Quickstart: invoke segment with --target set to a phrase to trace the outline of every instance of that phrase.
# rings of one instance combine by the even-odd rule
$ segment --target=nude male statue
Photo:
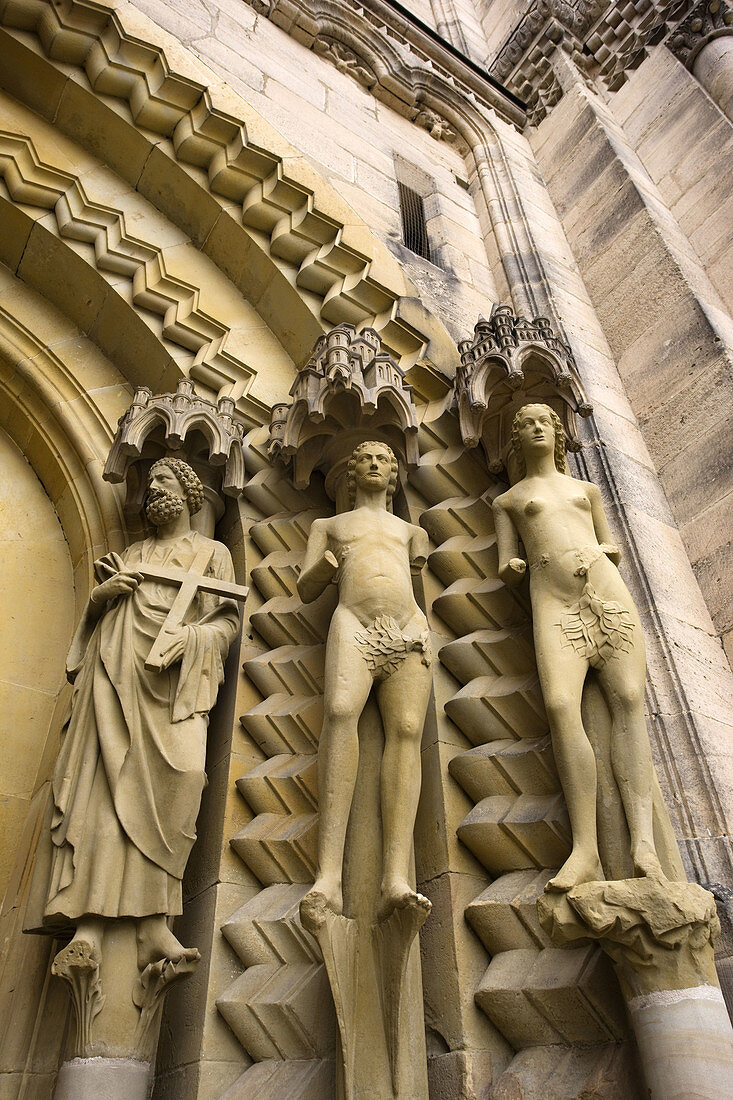
[[[385,740],[381,771],[381,806],[383,833],[383,864],[378,916],[384,919],[396,908],[415,904],[429,911],[430,901],[415,892],[409,882],[411,847],[421,781],[420,744],[431,681],[427,620],[415,601],[411,579],[426,563],[428,539],[424,531],[387,511],[397,480],[397,461],[389,446],[380,442],[363,442],[353,451],[346,474],[354,510],[313,522],[297,590],[304,602],[315,601],[332,581],[338,584],[339,601],[331,622],[326,647],[324,709],[318,764],[320,816],[318,877],[300,906],[306,925],[317,923],[317,913],[325,907],[338,914],[343,912],[342,872],[346,833],[356,780],[359,756],[358,722],[374,684]]]

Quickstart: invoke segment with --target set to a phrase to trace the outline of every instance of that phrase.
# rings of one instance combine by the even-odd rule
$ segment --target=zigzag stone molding
[[[326,324],[372,322],[393,352],[412,361],[427,342],[397,318],[396,301],[408,289],[394,259],[374,240],[374,257],[363,252],[363,237],[357,224],[352,236],[353,213],[324,182],[299,166],[283,139],[237,97],[221,88],[209,89],[195,76],[180,74],[168,62],[164,48],[145,43],[144,33],[162,34],[129,4],[113,9],[81,0],[32,0],[21,6],[5,0],[0,4],[0,18],[6,29],[2,48],[6,59],[0,80],[50,117],[61,130],[72,126],[75,139],[87,139],[68,115],[70,99],[84,101],[90,118],[98,118],[103,130],[95,133],[95,153],[104,159],[178,224],[185,220],[177,194],[199,192],[201,199],[193,224],[184,224],[194,240],[245,293],[258,271],[231,271],[232,246],[240,240],[242,257],[262,250],[294,280],[296,287],[320,298],[319,315]],[[33,102],[33,91],[14,78],[17,66],[24,63],[24,32],[34,33],[51,70],[46,77],[53,90],[42,103]],[[133,147],[142,150],[139,126],[165,141],[154,148],[148,137],[144,157],[119,157],[120,133],[129,126],[137,132]],[[153,180],[149,156],[156,160],[156,169],[169,175],[170,204]],[[66,74],[55,65],[72,65],[85,79],[66,85]],[[113,97],[125,110],[110,112],[100,97]],[[234,203],[241,208],[241,222],[221,206]],[[319,206],[319,194],[327,192],[328,215]],[[186,68],[180,49],[175,43],[177,68]],[[298,294],[292,297],[300,312],[305,308]],[[232,112],[247,113],[246,122]],[[267,303],[260,303],[267,320]]]
[[[199,291],[168,272],[164,250],[129,234],[122,211],[91,200],[80,180],[41,161],[30,138],[2,130],[0,134],[0,172],[13,202],[53,213],[60,239],[92,245],[94,252],[94,264],[104,278],[116,285],[120,276],[129,279],[131,304],[145,324],[149,313],[161,318],[163,340],[190,354],[190,374],[211,388],[241,397],[247,392],[255,372],[226,347],[230,332],[228,327],[199,309]]]
[[[265,648],[245,663],[245,672],[264,698],[241,718],[243,733],[262,752],[263,760],[237,781],[238,790],[252,811],[252,818],[231,840],[232,847],[264,888],[224,924],[222,931],[246,969],[218,998],[217,1007],[254,1063],[235,1084],[238,1094],[273,1100],[287,1097],[315,1100],[333,1093],[336,1024],[327,977],[316,943],[301,927],[298,905],[315,876],[317,815],[316,758],[322,713],[321,701],[325,634],[332,609],[329,594],[305,608],[296,594],[297,567],[305,549],[310,522],[330,508],[323,493],[295,491],[283,471],[271,467],[267,458],[267,430],[253,430],[245,440],[245,461],[249,477],[243,494],[263,518],[250,529],[251,539],[260,558],[250,570],[253,591],[260,604],[249,617]]]

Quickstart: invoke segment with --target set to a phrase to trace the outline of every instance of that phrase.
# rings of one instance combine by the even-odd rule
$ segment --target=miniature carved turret
[[[214,466],[224,466],[221,488],[224,494],[235,497],[240,495],[244,487],[245,474],[242,448],[243,426],[233,420],[234,402],[231,397],[220,397],[216,404],[197,395],[191,379],[181,378],[175,394],[154,395],[147,387],[137,387],[131,406],[119,420],[116,436],[104,469],[104,479],[113,483],[123,483],[131,465],[142,457],[145,444],[157,429],[164,428],[162,443],[171,452],[182,450],[188,437],[196,431],[203,435],[208,445],[208,463]]]
[[[383,350],[378,334],[370,327],[357,333],[353,325],[343,323],[320,337],[307,363],[300,371],[291,389],[292,403],[275,405],[271,413],[269,455],[293,466],[290,474],[297,489],[307,488],[314,469],[337,470],[361,439],[382,437],[409,468],[415,468],[419,457],[417,442],[418,425],[412,392],[395,360]]]
[[[540,317],[530,320],[515,316],[508,305],[494,306],[489,320],[480,319],[475,327],[473,339],[460,342],[461,362],[456,378],[456,391],[462,438],[467,447],[483,446],[490,470],[497,474],[505,467],[510,441],[510,427],[517,408],[529,402],[545,402],[556,411],[562,423],[569,451],[578,451],[581,445],[577,435],[577,416],[588,417],[592,411],[584,392],[570,347],[555,334],[546,318]]]

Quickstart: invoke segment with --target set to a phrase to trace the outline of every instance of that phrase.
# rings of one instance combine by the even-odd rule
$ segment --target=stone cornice
[[[723,34],[733,33],[733,11],[726,0],[673,0],[669,2],[634,0],[622,9],[616,4],[600,0],[535,0],[502,46],[490,67],[491,73],[527,102],[527,113],[531,122],[538,123],[563,95],[549,59],[557,48],[573,56],[581,72],[597,77],[613,92],[626,82],[626,73],[640,66],[649,48],[663,42],[689,68],[706,42]]]
[[[397,5],[381,0],[348,1],[326,0],[249,0],[254,8],[307,47],[321,54],[370,90],[373,95],[403,115],[424,124],[419,117],[424,111],[423,93],[429,93],[433,102],[443,93],[448,100],[458,94],[480,108],[494,112],[507,121],[521,128],[525,120],[523,105],[518,97],[505,89],[491,76],[423,26]],[[434,136],[446,138],[440,127],[426,126]]]

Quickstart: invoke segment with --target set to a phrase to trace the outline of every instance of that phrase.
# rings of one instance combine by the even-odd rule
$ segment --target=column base
[[[685,1100],[693,1096],[702,1100],[727,1100],[733,1079],[733,1044],[731,1040],[731,1025],[721,990],[710,986],[643,994],[630,1000],[628,1006],[651,1100]]]
[[[127,1100],[147,1100],[152,1082],[150,1063],[141,1062],[131,1058],[114,1058],[95,1057],[91,1058],[76,1058],[62,1064],[57,1079],[54,1100],[119,1100],[123,1097]]]

